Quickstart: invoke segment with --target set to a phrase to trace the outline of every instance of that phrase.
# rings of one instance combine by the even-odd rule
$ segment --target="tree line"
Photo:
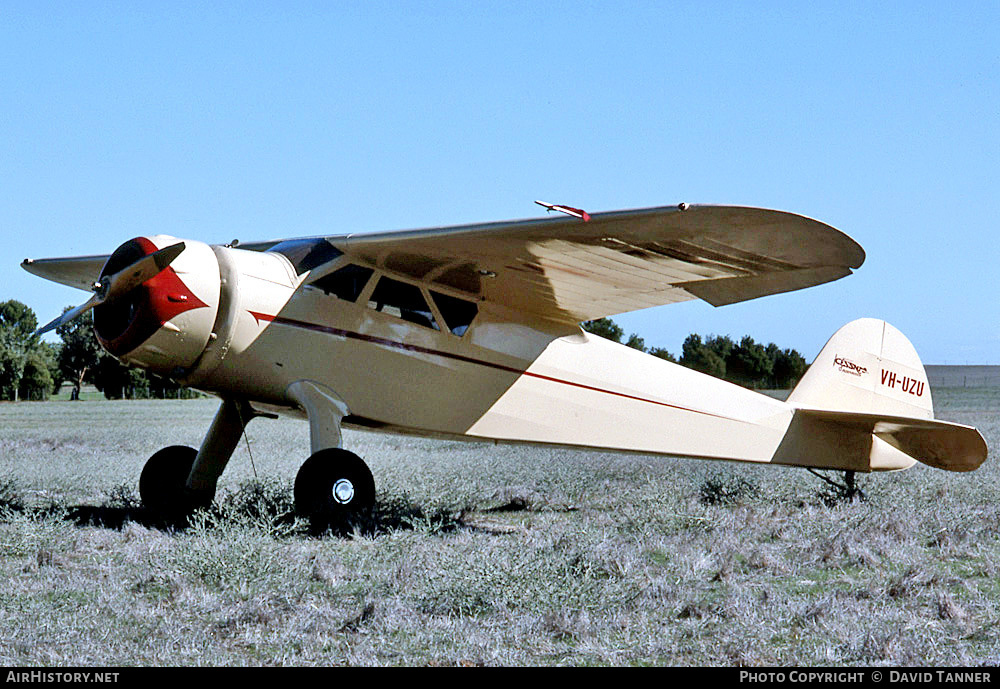
[[[36,401],[45,400],[60,390],[64,383],[71,384],[71,399],[78,399],[83,386],[90,383],[108,399],[181,398],[195,397],[197,393],[170,380],[142,370],[124,366],[100,346],[93,328],[92,311],[58,327],[56,332],[61,342],[49,343],[34,335],[39,323],[31,308],[16,300],[0,301],[0,400],[11,401],[25,400]]]
[[[582,324],[587,331],[661,358],[745,387],[756,389],[788,389],[793,387],[807,370],[808,364],[799,352],[793,349],[783,349],[773,343],[765,345],[756,342],[748,334],[737,343],[728,336],[705,336],[691,334],[684,341],[679,359],[663,348],[647,348],[643,338],[633,333],[624,339],[624,330],[610,318],[603,318]]]
[[[100,346],[94,330],[91,312],[57,327],[60,343],[48,343],[33,334],[38,326],[37,318],[29,307],[16,300],[0,302],[0,400],[44,400],[57,393],[65,382],[72,386],[71,399],[78,399],[83,385],[93,385],[109,399],[188,398],[199,394],[163,377],[123,365]],[[692,333],[684,342],[679,359],[663,348],[647,348],[643,338],[634,333],[625,338],[624,330],[608,317],[581,324],[587,331],[652,355],[746,387],[782,389],[793,387],[808,367],[804,359],[795,349],[783,349],[772,343],[765,346],[746,336],[737,343],[727,336],[702,336]]]

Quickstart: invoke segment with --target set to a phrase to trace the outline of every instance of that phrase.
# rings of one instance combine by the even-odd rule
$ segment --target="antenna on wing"
[[[566,206],[547,203],[536,199],[535,203],[546,208],[548,212],[557,211],[586,221],[590,221],[590,216],[586,211],[576,208]]]

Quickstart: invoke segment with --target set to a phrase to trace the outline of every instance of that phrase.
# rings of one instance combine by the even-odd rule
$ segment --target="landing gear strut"
[[[310,381],[299,381],[289,386],[287,395],[306,412],[309,420],[312,455],[304,462],[297,475],[294,488],[296,513],[308,520],[314,532],[321,533],[329,529],[341,533],[370,517],[375,504],[375,484],[370,470],[360,457],[341,448],[341,421],[348,413],[347,405],[330,389]],[[199,450],[182,446],[172,446],[159,451],[148,460],[140,478],[140,494],[144,505],[155,514],[170,520],[181,519],[197,508],[209,506],[214,498],[217,481],[231,457],[247,423],[257,416],[272,416],[255,411],[245,399],[224,399]]]
[[[173,521],[184,518],[196,509],[210,506],[214,498],[217,481],[229,460],[247,423],[258,415],[245,400],[224,399],[199,450],[184,446],[173,446],[162,449],[148,459],[140,477],[140,495],[144,506],[158,516]]]
[[[342,449],[341,423],[349,411],[347,405],[332,389],[314,382],[303,380],[294,383],[287,388],[287,394],[306,412],[310,427],[310,439],[312,454],[299,470],[295,484],[296,513],[308,519],[314,532],[320,533],[329,529],[338,532],[343,532],[370,516],[375,503],[375,487],[371,472],[359,456]]]

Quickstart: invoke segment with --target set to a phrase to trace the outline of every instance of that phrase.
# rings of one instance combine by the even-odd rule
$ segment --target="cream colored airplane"
[[[861,472],[906,469],[916,461],[951,471],[973,471],[987,458],[987,446],[976,428],[934,420],[928,377],[911,343],[894,327],[873,318],[854,321],[835,333],[786,402],[779,401],[589,334],[580,328],[581,321],[697,298],[719,306],[832,281],[851,274],[865,260],[862,248],[845,234],[820,222],[790,213],[755,208],[690,205],[589,214],[571,207],[540,204],[564,217],[374,234],[354,234],[218,246],[160,235],[131,239],[110,255],[24,261],[23,268],[49,280],[95,292],[89,300],[41,329],[49,330],[93,308],[95,329],[102,346],[118,359],[221,397],[221,406],[200,448],[169,446],[148,459],[139,481],[143,503],[162,514],[179,514],[212,501],[219,478],[249,420],[279,412],[308,417],[312,452],[296,475],[296,509],[318,526],[345,524],[375,504],[375,482],[361,458],[342,448],[342,426],[439,437],[539,444]]]

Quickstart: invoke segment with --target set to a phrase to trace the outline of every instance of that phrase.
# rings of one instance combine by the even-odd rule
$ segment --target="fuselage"
[[[217,394],[242,396],[278,407],[294,405],[287,395],[288,386],[301,379],[321,383],[345,401],[350,411],[349,424],[421,434],[549,443],[697,456],[728,457],[764,440],[759,460],[768,461],[793,412],[784,403],[559,323],[527,321],[491,303],[479,303],[458,292],[442,295],[469,303],[461,326],[452,323],[454,309],[442,311],[440,286],[434,288],[364,265],[368,277],[350,291],[307,277],[304,285],[284,256],[221,248],[222,274],[229,273],[222,300],[229,312],[226,350],[211,371],[191,374],[189,382]],[[343,256],[325,274],[357,273]],[[401,294],[393,305],[393,294],[381,286],[391,283]],[[684,428],[682,444],[674,428]]]

